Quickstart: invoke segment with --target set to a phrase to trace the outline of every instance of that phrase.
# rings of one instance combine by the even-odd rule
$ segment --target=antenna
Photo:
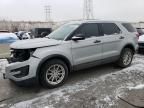
[[[83,15],[83,19],[94,19],[93,10],[93,0],[84,0],[84,6]]]
[[[46,22],[50,22],[51,20],[51,6],[50,5],[46,5],[45,7],[44,5],[45,11],[45,18]]]

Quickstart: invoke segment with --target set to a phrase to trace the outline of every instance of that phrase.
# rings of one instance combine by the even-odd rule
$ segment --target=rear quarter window
[[[129,32],[137,32],[135,28],[129,23],[122,23],[122,24],[128,31]]]

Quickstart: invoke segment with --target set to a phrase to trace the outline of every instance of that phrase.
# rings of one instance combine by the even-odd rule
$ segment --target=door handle
[[[123,39],[126,38],[122,36],[118,39]]]
[[[94,41],[94,43],[100,43],[101,41],[102,40],[98,40]]]

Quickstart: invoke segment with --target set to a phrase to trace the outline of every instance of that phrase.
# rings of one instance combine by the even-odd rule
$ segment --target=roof
[[[120,23],[129,23],[125,21],[121,21],[109,20],[86,20],[86,22],[113,22],[117,23],[115,22]]]
[[[71,21],[70,24],[76,23],[80,24],[85,23],[101,23],[99,22],[104,23],[130,23],[125,21],[121,21],[107,20],[99,20],[95,19],[97,20],[81,20],[75,21]]]

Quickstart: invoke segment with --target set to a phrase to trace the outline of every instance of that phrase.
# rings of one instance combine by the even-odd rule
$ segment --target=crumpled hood
[[[58,45],[63,41],[56,40],[45,38],[38,38],[36,39],[22,40],[17,41],[11,44],[10,47],[10,48],[19,49],[28,49],[35,48],[46,47]]]

